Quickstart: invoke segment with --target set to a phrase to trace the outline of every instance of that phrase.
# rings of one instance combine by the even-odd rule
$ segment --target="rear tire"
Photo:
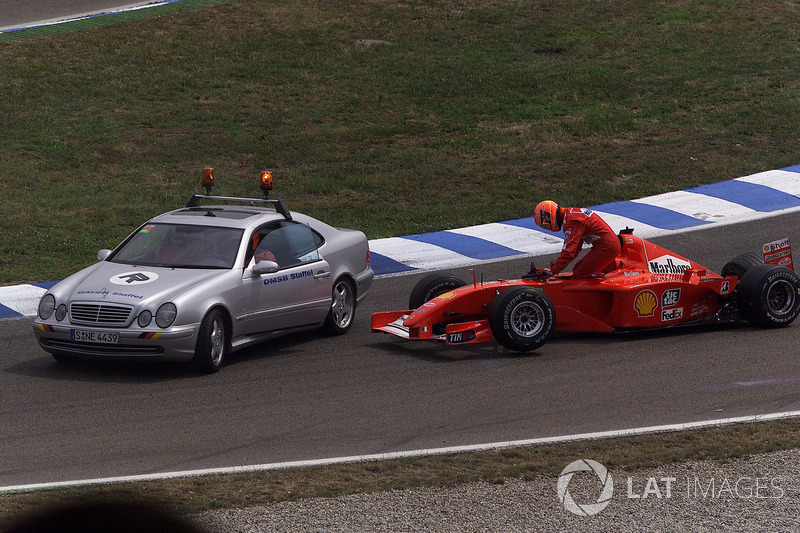
[[[554,330],[556,317],[554,307],[549,297],[539,290],[526,287],[508,289],[495,298],[489,310],[489,325],[495,339],[506,348],[517,351],[532,351],[543,345],[549,338]]]
[[[356,306],[356,299],[355,290],[352,284],[349,280],[342,278],[335,283],[332,292],[332,301],[331,308],[324,324],[324,330],[328,333],[334,335],[341,335],[347,333],[353,323]]]
[[[720,273],[724,277],[732,275],[740,278],[744,275],[746,271],[753,267],[764,264],[763,257],[757,253],[753,252],[746,252],[732,259],[724,265]]]
[[[199,329],[197,342],[193,361],[196,367],[203,373],[215,373],[221,368],[228,350],[227,330],[224,315],[220,310],[214,309],[205,315],[202,321]]]
[[[422,278],[415,286],[412,290],[409,299],[409,309],[416,309],[422,306],[426,302],[440,295],[466,285],[464,281],[454,276],[432,273]]]
[[[742,277],[736,289],[738,304],[748,322],[754,325],[765,327],[783,327],[791,323],[800,313],[800,279],[795,272],[785,267],[769,264],[763,264],[749,268]]]

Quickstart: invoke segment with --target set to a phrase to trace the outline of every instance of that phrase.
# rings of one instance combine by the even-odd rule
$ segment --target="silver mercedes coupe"
[[[61,280],[41,297],[33,327],[38,343],[59,362],[76,357],[131,357],[170,361],[192,361],[202,372],[217,372],[230,352],[273,337],[302,330],[322,328],[334,335],[347,333],[353,322],[356,307],[369,291],[374,275],[370,262],[368,241],[361,231],[334,228],[314,218],[288,210],[284,202],[267,198],[272,185],[271,173],[261,175],[265,198],[235,198],[210,195],[214,170],[204,169],[203,178],[207,195],[193,195],[186,207],[159,215],[140,226],[113,250],[99,250],[97,263]]]

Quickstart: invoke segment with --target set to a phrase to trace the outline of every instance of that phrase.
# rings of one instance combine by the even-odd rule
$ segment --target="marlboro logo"
[[[668,255],[665,255],[653,260],[648,263],[650,271],[655,274],[682,274],[687,270],[691,268],[689,261]]]

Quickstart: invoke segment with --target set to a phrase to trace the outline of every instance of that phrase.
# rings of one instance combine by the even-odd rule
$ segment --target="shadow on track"
[[[642,341],[657,339],[667,339],[678,336],[691,336],[728,330],[735,331],[745,331],[758,329],[746,323],[718,323],[643,330],[622,331],[613,333],[580,333],[556,334],[544,345],[535,351],[527,352],[519,352],[507,349],[495,342],[455,346],[446,344],[442,341],[417,341],[391,338],[367,344],[376,350],[409,356],[435,363],[442,363],[469,360],[494,359],[534,358],[547,355],[547,346],[573,344],[581,346],[592,345],[603,346],[612,348]]]

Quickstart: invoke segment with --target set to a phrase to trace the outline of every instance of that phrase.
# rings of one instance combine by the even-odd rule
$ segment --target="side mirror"
[[[253,275],[255,277],[265,274],[269,274],[277,272],[280,268],[277,262],[272,261],[264,260],[266,261],[261,261],[255,264],[252,269]]]
[[[98,261],[102,261],[106,259],[111,253],[111,249],[102,249],[98,251],[97,255],[97,259]]]

